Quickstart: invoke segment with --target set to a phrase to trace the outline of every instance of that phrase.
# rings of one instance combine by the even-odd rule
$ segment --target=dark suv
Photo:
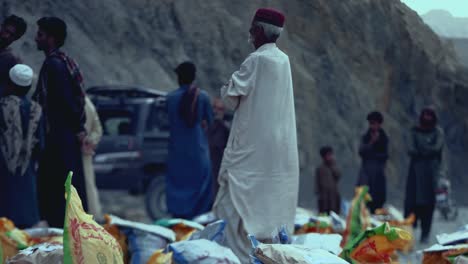
[[[99,189],[126,190],[133,194],[140,193],[146,193],[146,207],[149,215],[154,219],[166,217],[165,185],[166,161],[168,152],[169,132],[168,116],[166,110],[166,93],[158,90],[133,87],[109,86],[90,87],[87,92],[95,105],[103,127],[103,137],[97,149],[94,159],[94,167],[96,175],[96,182]]]

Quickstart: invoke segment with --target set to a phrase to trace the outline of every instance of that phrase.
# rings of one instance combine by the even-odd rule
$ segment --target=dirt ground
[[[100,199],[102,204],[104,214],[112,214],[128,220],[141,222],[146,223],[152,222],[146,212],[145,206],[144,195],[134,196],[128,195],[128,192],[122,191],[107,191],[99,190]]]

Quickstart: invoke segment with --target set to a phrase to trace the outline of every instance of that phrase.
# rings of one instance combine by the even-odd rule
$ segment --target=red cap
[[[283,27],[285,21],[285,17],[284,14],[277,10],[269,8],[261,8],[256,11],[256,13],[254,17],[254,21],[262,22],[270,24],[275,26],[282,27]]]

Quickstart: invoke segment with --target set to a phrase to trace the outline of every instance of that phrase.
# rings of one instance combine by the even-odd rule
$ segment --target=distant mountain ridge
[[[443,10],[432,10],[427,13],[421,16],[423,20],[436,34],[445,39],[452,45],[457,56],[461,64],[468,67],[468,18],[458,17],[453,16],[449,11]]]
[[[443,10],[433,10],[421,16],[426,24],[430,26],[438,35],[449,38],[468,38],[468,18],[460,17],[454,17],[449,11]]]

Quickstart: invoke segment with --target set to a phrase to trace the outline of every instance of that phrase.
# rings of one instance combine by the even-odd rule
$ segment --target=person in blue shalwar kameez
[[[36,187],[36,175],[35,167],[39,152],[43,147],[43,138],[40,134],[39,125],[42,119],[42,111],[40,105],[26,98],[27,93],[30,88],[33,75],[33,71],[29,66],[18,64],[9,71],[10,78],[4,91],[6,96],[0,99],[0,217],[6,217],[14,222],[18,228],[28,228],[40,222]]]
[[[194,64],[186,62],[179,65],[175,70],[181,87],[167,95],[167,103],[170,127],[170,138],[168,162],[168,175],[166,179],[168,212],[174,217],[188,219],[207,212],[211,210],[214,198],[212,184],[211,165],[208,145],[205,128],[212,123],[213,115],[209,95],[192,84],[195,79],[196,71]]]

